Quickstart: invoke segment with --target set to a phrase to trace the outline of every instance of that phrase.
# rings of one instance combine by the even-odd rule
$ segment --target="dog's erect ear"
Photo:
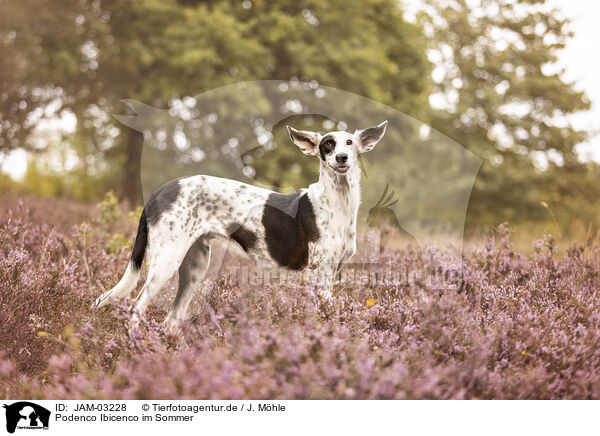
[[[379,125],[362,130],[355,131],[354,135],[359,138],[359,145],[358,143],[359,152],[362,153],[367,152],[373,149],[377,143],[381,140],[385,133],[388,121],[384,121]]]
[[[301,130],[297,130],[292,127],[288,125],[287,128],[290,135],[291,140],[301,149],[304,154],[311,155],[316,155],[318,152],[318,146],[322,136],[318,133],[309,131]]]

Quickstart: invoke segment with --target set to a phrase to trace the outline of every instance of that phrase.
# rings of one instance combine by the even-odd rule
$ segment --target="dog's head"
[[[297,130],[287,125],[291,140],[301,149],[304,154],[311,155],[319,155],[323,165],[329,170],[337,174],[346,174],[352,167],[357,165],[359,154],[369,151],[380,141],[385,133],[387,120],[376,126],[361,130],[356,130],[353,134],[345,131],[336,131],[325,134],[302,130]]]

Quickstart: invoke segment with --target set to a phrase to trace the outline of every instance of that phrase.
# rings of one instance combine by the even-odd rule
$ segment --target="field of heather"
[[[524,255],[513,248],[508,227],[499,228],[478,244],[470,244],[463,257],[464,281],[462,290],[439,292],[416,286],[347,283],[337,287],[332,301],[321,301],[308,286],[276,285],[250,288],[224,279],[214,281],[179,339],[168,336],[162,326],[168,296],[152,307],[139,329],[129,329],[129,300],[101,311],[91,311],[88,306],[103,288],[114,284],[126,265],[135,228],[136,213],[123,212],[110,196],[99,206],[83,206],[63,201],[4,197],[0,214],[0,394],[1,398],[64,399],[529,399],[600,399],[600,246],[594,237],[559,254],[550,238],[531,242],[531,250]],[[416,252],[409,249],[383,252],[383,265],[401,271],[423,263],[425,255],[459,261],[453,252],[432,247]],[[173,291],[175,278],[166,294]]]

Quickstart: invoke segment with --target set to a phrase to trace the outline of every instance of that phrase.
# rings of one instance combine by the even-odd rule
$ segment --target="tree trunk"
[[[126,154],[124,166],[122,187],[124,199],[132,209],[142,204],[141,173],[140,169],[142,153],[143,137],[142,133],[129,128],[123,131],[126,135]]]

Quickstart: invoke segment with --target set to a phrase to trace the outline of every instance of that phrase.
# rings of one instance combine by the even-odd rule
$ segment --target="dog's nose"
[[[345,153],[340,153],[336,155],[336,160],[338,164],[343,164],[347,162],[348,160],[348,155]]]

